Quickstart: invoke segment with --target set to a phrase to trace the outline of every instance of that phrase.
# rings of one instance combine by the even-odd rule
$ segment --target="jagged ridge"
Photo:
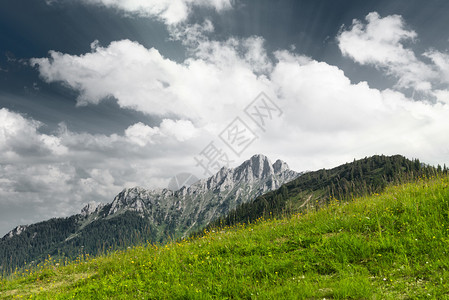
[[[287,163],[277,160],[273,165],[265,155],[255,155],[235,169],[224,168],[209,178],[200,180],[189,187],[183,187],[176,192],[167,189],[149,190],[140,187],[126,188],[119,193],[111,203],[98,205],[93,202],[88,204],[82,209],[80,214],[65,218],[54,219],[26,226],[18,226],[0,240],[0,257],[8,257],[8,261],[4,260],[0,267],[4,270],[20,266],[25,261],[38,261],[48,254],[54,255],[64,253],[69,256],[77,255],[81,246],[84,252],[95,254],[111,246],[124,246],[145,241],[164,242],[168,239],[182,237],[204,226],[218,217],[227,213],[241,203],[246,203],[264,193],[278,188],[284,183],[297,178],[300,174],[289,169]],[[22,246],[29,245],[30,249]]]
[[[140,187],[126,188],[116,196],[111,204],[94,209],[90,206],[83,209],[84,212],[90,211],[90,215],[94,214],[109,217],[128,211],[133,211],[146,218],[154,225],[168,225],[170,229],[160,233],[160,237],[167,235],[174,237],[184,236],[191,230],[202,226],[219,216],[227,213],[241,203],[245,203],[264,193],[278,188],[284,183],[297,178],[300,174],[291,170],[285,162],[277,160],[273,165],[265,155],[255,155],[235,169],[224,168],[209,178],[201,180],[189,187],[183,187],[177,191],[172,191],[167,189],[155,190],[147,190]]]

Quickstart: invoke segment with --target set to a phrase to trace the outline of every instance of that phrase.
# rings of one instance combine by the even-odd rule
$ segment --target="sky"
[[[353,160],[377,154],[400,154],[432,165],[449,164],[449,30],[449,2],[442,0],[308,0],[260,1],[220,0],[3,0],[0,9],[0,237],[16,226],[78,213],[86,203],[109,203],[124,187],[166,188],[174,175],[185,173],[204,179],[224,167],[235,167],[258,152],[273,160],[282,159],[295,171],[331,168]]]

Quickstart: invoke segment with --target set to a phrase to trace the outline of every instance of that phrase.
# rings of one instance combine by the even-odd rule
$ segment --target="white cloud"
[[[212,22],[207,18],[202,24],[184,25],[169,26],[169,31],[171,39],[175,40],[180,41],[189,48],[195,48],[199,43],[203,42],[207,39],[206,35],[214,31],[214,27]]]
[[[120,106],[135,109],[146,113],[159,115],[174,114],[181,118],[194,120],[198,124],[204,124],[213,121],[225,121],[234,116],[236,108],[243,108],[246,102],[269,84],[264,75],[255,75],[256,71],[269,70],[270,66],[260,38],[252,38],[247,40],[240,41],[233,39],[223,42],[203,41],[195,51],[195,56],[180,64],[165,58],[155,49],[147,49],[138,43],[127,40],[112,42],[108,47],[100,47],[95,41],[92,45],[92,52],[79,56],[50,51],[50,58],[36,58],[31,60],[32,65],[38,66],[42,78],[48,82],[60,81],[79,92],[78,105],[95,104],[108,97],[112,96],[116,98]]]
[[[129,127],[125,130],[125,134],[130,140],[131,141],[139,145],[140,146],[144,146],[149,143],[154,143],[154,136],[155,136],[161,133],[160,132],[159,128],[153,128],[144,124],[140,122]]]
[[[293,166],[308,166],[307,170],[319,168],[328,161],[335,165],[352,160],[353,157],[362,157],[377,154],[402,154],[412,158],[419,158],[428,163],[447,163],[449,155],[449,137],[445,133],[449,128],[449,105],[440,103],[420,102],[409,99],[401,93],[393,90],[379,90],[370,88],[366,82],[351,84],[349,79],[337,67],[282,52],[277,55],[279,60],[270,78],[279,92],[279,101],[284,110],[283,123],[277,128],[272,128],[267,134],[268,141],[259,145],[267,154],[275,155],[281,151]]]
[[[440,102],[436,104],[417,102],[398,91],[372,89],[367,82],[353,84],[338,67],[303,56],[295,55],[286,50],[274,52],[275,60],[270,60],[260,37],[241,39],[232,38],[221,42],[210,40],[201,35],[195,36],[196,46],[190,49],[193,55],[181,64],[162,57],[156,49],[146,49],[138,43],[125,40],[112,43],[108,47],[93,46],[92,52],[79,56],[51,52],[52,59],[42,58],[32,60],[38,67],[42,77],[48,82],[61,81],[81,93],[80,102],[94,105],[107,95],[114,96],[122,107],[132,108],[150,114],[156,114],[166,119],[157,128],[138,123],[126,131],[127,140],[141,147],[158,144],[161,137],[173,141],[183,141],[198,153],[206,144],[198,144],[195,136],[201,136],[203,141],[214,140],[233,118],[243,115],[243,110],[259,92],[264,91],[274,99],[285,113],[280,120],[273,120],[266,133],[258,132],[260,139],[247,150],[249,155],[255,152],[271,153],[275,158],[277,153],[285,151],[292,160],[298,160],[298,153],[305,157],[324,154],[333,162],[343,162],[347,159],[379,153],[391,154],[400,153],[413,157],[419,157],[432,163],[437,162],[436,156],[445,160],[447,140],[444,133],[449,127],[444,118],[448,107],[443,99],[448,96],[444,89],[438,92]],[[340,34],[339,39],[361,35],[369,46],[384,45],[393,53],[404,51],[388,59],[385,53],[357,56],[358,61],[400,65],[411,60],[418,61],[413,53],[398,44],[404,39],[417,38],[415,33],[406,29],[400,16],[390,16],[382,19],[376,14],[370,14],[367,18],[369,25],[362,25],[356,22],[351,30]],[[306,159],[304,165],[291,163],[298,169],[322,167],[320,158],[315,161]],[[390,33],[381,38],[377,32],[393,27]],[[176,115],[179,121],[167,120],[166,115]],[[437,52],[427,54],[437,61]],[[445,65],[440,62],[441,70],[445,70]],[[417,78],[414,83],[415,88],[419,85]]]
[[[449,54],[447,53],[443,53],[439,51],[435,50],[430,50],[426,52],[425,51],[424,55],[432,60],[439,74],[438,78],[443,82],[447,84],[449,84]]]
[[[197,130],[191,122],[187,120],[180,120],[174,121],[170,119],[164,119],[161,124],[160,129],[163,134],[174,137],[177,141],[182,142],[186,141],[192,138],[197,135]]]
[[[43,134],[38,134],[37,129],[42,125],[38,122],[33,120],[29,120],[18,114],[13,113],[3,107],[0,111],[0,152],[5,153],[5,157],[15,158],[19,154],[26,154],[28,157],[43,156],[62,155],[66,153],[68,149],[60,143],[58,139],[54,136]]]
[[[125,130],[125,136],[132,142],[142,147],[151,144],[159,143],[161,139],[169,137],[173,138],[179,142],[184,142],[192,138],[197,134],[197,130],[191,122],[187,120],[178,120],[164,119],[159,127],[151,127],[140,122],[133,125],[129,127]]]
[[[363,65],[373,65],[379,68],[387,71],[387,73],[398,78],[397,86],[400,88],[413,88],[420,91],[429,91],[431,88],[431,81],[436,79],[437,75],[432,66],[427,65],[416,57],[412,49],[405,47],[407,42],[412,42],[418,37],[415,31],[407,29],[404,21],[400,15],[392,15],[381,18],[377,12],[371,12],[366,17],[366,25],[360,21],[355,19],[350,29],[341,31],[337,37],[338,42],[340,49],[344,55]]]
[[[270,72],[272,68],[272,64],[268,57],[264,47],[264,40],[260,37],[251,37],[243,41],[245,59],[252,67],[255,72],[264,74]]]
[[[344,75],[343,71],[326,63],[313,60],[306,60],[302,57],[295,57],[285,52],[276,54],[279,60],[271,76],[272,82],[277,86],[283,106],[287,108],[285,112],[285,118],[289,118],[286,122],[308,131],[328,134],[335,131],[343,131],[347,130],[354,131],[366,128],[378,123],[388,112],[388,104],[383,103],[378,90],[370,89],[366,82],[351,84],[350,80]]]
[[[417,36],[416,32],[410,30],[406,30],[404,22],[401,16],[397,15],[393,15],[382,18],[375,11],[366,16],[367,25],[355,19],[350,30],[343,30],[338,37],[339,44],[343,54],[350,56],[358,62],[363,64],[372,63],[372,64],[379,63],[385,65],[389,63],[401,63],[403,64],[416,59],[413,52],[404,48],[401,42],[409,40],[414,40]]]
[[[449,104],[449,90],[436,90],[434,93],[434,94],[438,101],[443,102],[441,103]]]
[[[154,17],[160,19],[168,25],[177,24],[186,20],[191,12],[192,8],[195,6],[207,7],[212,8],[218,11],[226,10],[231,8],[232,4],[231,0],[152,0],[81,0],[85,3],[97,5],[102,5],[109,8],[113,8],[131,14],[146,17]]]
[[[67,85],[80,91],[79,104],[84,105],[88,103],[98,103],[103,99],[109,96],[113,96],[119,99],[120,105],[144,111],[150,113],[160,114],[183,109],[183,107],[177,107],[173,104],[174,99],[166,83],[173,82],[173,77],[182,72],[182,67],[173,62],[166,59],[155,49],[147,49],[137,43],[126,40],[116,42],[112,42],[108,48],[99,47],[97,42],[92,43],[92,52],[81,56],[74,56],[53,51],[49,52],[51,58],[32,59],[32,63],[38,65],[41,75],[47,82],[62,81]]]

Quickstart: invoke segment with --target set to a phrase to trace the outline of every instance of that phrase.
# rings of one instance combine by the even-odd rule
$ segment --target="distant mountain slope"
[[[447,172],[446,166],[437,168],[423,164],[418,160],[411,160],[399,155],[391,156],[377,155],[371,157],[353,161],[329,170],[324,169],[312,172],[308,172],[294,180],[283,185],[278,189],[260,196],[250,202],[242,204],[228,214],[210,223],[206,228],[225,226],[254,221],[261,217],[279,216],[324,205],[330,201],[331,197],[344,201],[359,196],[381,192],[389,184],[394,182],[401,183],[412,180],[424,175],[430,176]]]
[[[81,213],[67,218],[60,218],[25,226],[19,226],[3,237],[0,241],[0,267],[5,273],[25,262],[35,263],[49,255],[63,255],[72,257],[82,253],[98,254],[112,247],[124,247],[147,241],[163,243],[170,239],[180,238],[203,227],[218,217],[266,192],[279,188],[283,184],[296,178],[301,174],[289,169],[287,163],[277,160],[273,165],[265,155],[255,155],[235,169],[222,168],[219,172],[207,179],[201,180],[187,188],[183,186],[178,192],[165,189],[155,190],[148,190],[139,187],[127,188],[118,194],[110,204],[96,206],[88,205],[82,209]]]

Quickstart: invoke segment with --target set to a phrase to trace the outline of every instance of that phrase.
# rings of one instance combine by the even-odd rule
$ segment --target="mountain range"
[[[291,170],[285,162],[278,160],[272,164],[266,156],[258,154],[234,168],[222,168],[214,175],[206,179],[202,179],[188,187],[184,186],[176,191],[165,189],[149,190],[141,187],[125,188],[110,203],[97,205],[89,204],[82,208],[81,213],[65,218],[57,218],[30,225],[21,225],[13,229],[0,240],[0,250],[1,268],[3,272],[22,266],[25,262],[36,263],[48,255],[73,257],[83,253],[97,254],[112,248],[126,246],[144,242],[163,243],[171,239],[183,238],[205,226],[219,217],[225,215],[240,205],[246,203],[267,192],[278,189],[283,184],[295,179],[302,174]]]

